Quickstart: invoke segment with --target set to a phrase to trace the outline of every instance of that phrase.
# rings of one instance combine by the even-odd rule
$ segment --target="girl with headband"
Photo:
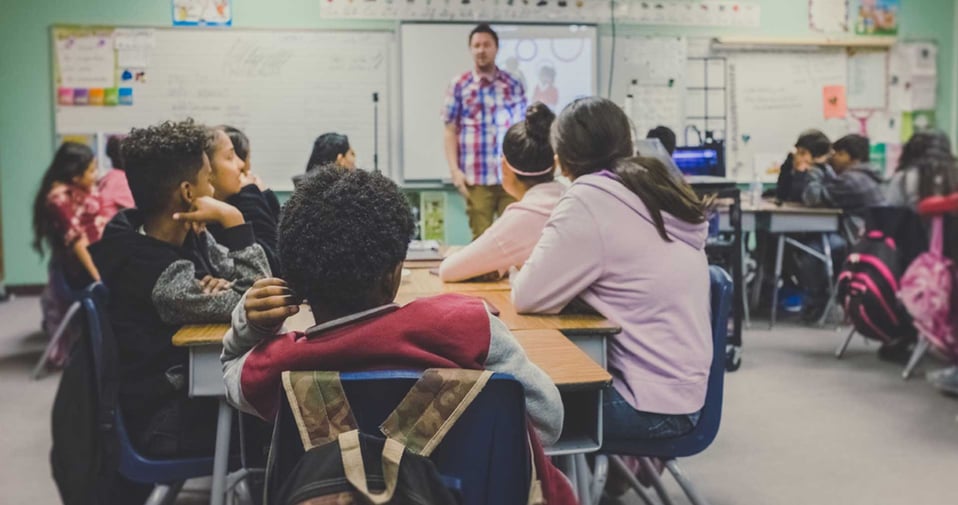
[[[507,132],[503,140],[502,177],[504,190],[519,201],[508,206],[500,218],[472,243],[443,261],[439,269],[440,278],[446,282],[464,281],[478,277],[498,278],[506,274],[512,266],[520,267],[530,255],[553,209],[556,205],[564,189],[562,184],[554,180],[555,156],[549,141],[550,128],[556,115],[545,105],[537,102],[527,109],[525,120],[512,126]]]

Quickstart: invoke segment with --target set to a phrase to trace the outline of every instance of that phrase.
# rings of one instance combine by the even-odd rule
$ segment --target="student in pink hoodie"
[[[555,115],[545,104],[537,102],[528,108],[524,121],[513,125],[507,132],[503,141],[502,176],[504,190],[518,201],[508,206],[500,218],[472,243],[443,261],[439,270],[440,279],[447,282],[463,281],[488,274],[497,278],[507,273],[511,267],[522,265],[529,256],[538,240],[549,216],[565,188],[562,184],[554,180],[554,153],[549,142],[549,134]]]
[[[704,402],[712,354],[708,266],[704,248],[707,235],[705,205],[685,183],[672,177],[664,165],[654,159],[634,157],[630,123],[621,109],[608,99],[585,98],[574,101],[561,112],[551,133],[559,167],[573,182],[556,206],[530,258],[512,281],[512,296],[516,309],[522,313],[558,313],[577,297],[622,328],[622,332],[609,340],[608,363],[614,386],[604,399],[604,436],[606,440],[654,439],[678,436],[694,428]]]

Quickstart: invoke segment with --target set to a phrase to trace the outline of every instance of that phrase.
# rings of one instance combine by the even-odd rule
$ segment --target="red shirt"
[[[62,184],[54,187],[47,195],[46,201],[50,216],[53,220],[55,227],[62,237],[62,246],[68,250],[78,239],[85,238],[89,244],[97,242],[101,237],[104,229],[111,216],[106,213],[101,198],[96,190],[88,190],[80,186],[72,184]]]

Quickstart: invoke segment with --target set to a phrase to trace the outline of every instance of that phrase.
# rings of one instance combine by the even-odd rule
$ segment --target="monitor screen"
[[[720,151],[721,146],[709,145],[707,146],[683,147],[678,147],[673,154],[673,158],[680,171],[687,176],[710,176],[725,177],[725,172],[724,161]]]

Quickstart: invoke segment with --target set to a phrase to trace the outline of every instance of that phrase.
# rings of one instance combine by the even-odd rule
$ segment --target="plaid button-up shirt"
[[[481,77],[472,70],[454,79],[449,87],[442,113],[442,119],[445,124],[455,124],[458,130],[458,155],[459,165],[469,185],[501,185],[501,144],[506,132],[511,125],[523,119],[527,103],[523,84],[508,73],[497,68],[493,78]]]

